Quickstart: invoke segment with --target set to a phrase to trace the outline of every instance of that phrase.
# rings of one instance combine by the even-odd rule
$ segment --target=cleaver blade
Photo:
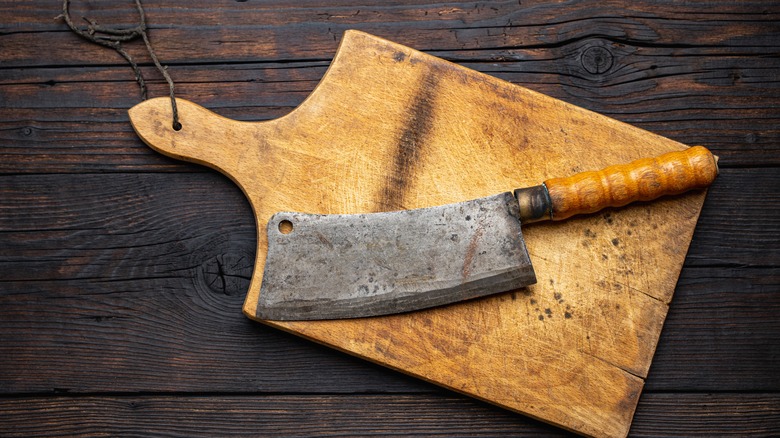
[[[258,317],[273,320],[302,319],[337,319],[392,314],[432,307],[523,287],[535,283],[536,279],[522,235],[517,201],[511,192],[460,203],[410,210],[363,214],[325,215],[281,212],[272,216],[267,227],[269,247],[260,294]]]
[[[517,289],[535,283],[536,279],[521,231],[521,225],[544,220],[563,220],[575,215],[592,213],[608,207],[620,207],[635,201],[647,201],[709,186],[718,174],[717,160],[705,147],[697,146],[685,150],[561,178],[548,179],[540,185],[464,202],[420,209],[366,214],[326,215],[285,212],[273,215],[267,225],[268,250],[256,315],[265,320],[310,320],[367,317],[413,311]]]

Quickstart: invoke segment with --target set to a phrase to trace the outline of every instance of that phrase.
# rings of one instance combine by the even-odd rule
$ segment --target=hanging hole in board
[[[278,227],[279,231],[283,234],[288,234],[292,232],[293,230],[293,225],[291,221],[287,220],[283,220],[279,222]]]
[[[173,126],[172,126],[175,131],[180,131],[182,128],[182,124],[179,122],[177,121],[173,123]]]

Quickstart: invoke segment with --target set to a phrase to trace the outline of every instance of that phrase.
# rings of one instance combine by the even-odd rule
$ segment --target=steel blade
[[[268,250],[257,313],[260,318],[271,320],[303,320],[351,318],[391,314],[427,308],[516,289],[536,282],[517,217],[518,203],[510,192],[460,203],[413,210],[351,215],[317,215],[301,213],[277,213],[267,222]]]

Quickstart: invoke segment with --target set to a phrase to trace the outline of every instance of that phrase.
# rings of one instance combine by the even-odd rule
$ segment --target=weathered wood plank
[[[741,394],[680,394],[674,393],[654,394],[646,393],[640,401],[630,434],[633,437],[681,436],[691,437],[695,436],[708,437],[735,436],[768,437],[780,435],[780,395],[773,393]]]
[[[506,50],[505,56],[511,56],[513,49],[523,46],[558,46],[596,35],[620,42],[636,42],[644,45],[691,46],[737,46],[746,52],[774,43],[780,30],[777,24],[780,9],[764,2],[713,2],[693,8],[671,2],[633,1],[630,6],[622,2],[579,2],[563,8],[547,2],[518,3],[513,1],[429,3],[418,4],[363,2],[325,6],[315,3],[281,2],[259,6],[250,2],[228,2],[216,7],[210,2],[192,2],[185,10],[166,6],[158,0],[146,2],[146,9],[158,53],[167,63],[300,59],[322,59],[322,53],[332,53],[344,29],[353,28],[372,33],[421,50]],[[10,52],[3,62],[7,66],[54,65],[76,65],[118,63],[119,57],[96,46],[93,50],[72,51],[78,37],[67,33],[64,24],[51,20],[59,12],[48,2],[31,2],[22,7],[13,2],[0,3],[0,14],[15,16],[16,20],[3,26],[3,44]],[[102,23],[133,24],[137,19],[131,3],[111,5],[74,5],[74,14],[88,15]],[[44,51],[55,55],[47,57],[37,56]],[[46,32],[58,32],[53,40]]]
[[[428,391],[430,387],[291,337],[249,321],[239,313],[254,259],[255,235],[252,213],[241,192],[225,178],[210,172],[193,174],[25,175],[0,177],[0,357],[0,392],[39,392],[65,387],[73,392],[120,391],[292,391],[301,392]],[[646,387],[652,390],[778,390],[776,344],[780,331],[775,315],[779,309],[777,245],[780,234],[776,197],[779,176],[774,169],[725,169],[710,193],[689,257],[690,262],[680,281]],[[738,248],[730,258],[724,257],[730,247]]]
[[[780,269],[774,265],[768,268],[721,267],[684,269],[676,289],[645,387],[647,391],[727,391],[731,390],[778,391],[780,385],[768,382],[780,367],[780,356],[777,351],[780,346],[780,320],[775,316],[780,310]]]
[[[480,58],[478,53],[470,52],[459,58],[452,52],[432,53],[509,81],[534,87],[538,91],[560,98],[578,99],[595,104],[621,105],[642,103],[657,112],[661,109],[676,110],[674,102],[685,97],[698,105],[711,103],[713,95],[729,95],[746,109],[752,109],[750,96],[768,100],[766,93],[777,93],[780,85],[775,72],[780,62],[773,56],[778,46],[764,48],[754,56],[734,47],[675,48],[632,46],[626,43],[617,43],[601,37],[591,37],[565,46],[540,49],[518,49],[515,57]],[[223,87],[233,85],[257,87],[249,91],[266,92],[271,98],[276,93],[288,93],[295,90],[309,92],[318,81],[335,51],[335,46],[323,60],[287,62],[280,64],[253,61],[237,63],[229,61],[220,64],[170,66],[172,77],[186,88],[191,86],[194,94],[203,83]],[[53,92],[71,93],[94,82],[98,88],[83,97],[96,100],[94,106],[106,106],[105,98],[114,94],[137,101],[137,92],[109,93],[104,89],[134,89],[131,71],[119,62],[118,66],[10,68],[5,69],[0,85],[29,86],[20,90],[47,95]],[[143,68],[151,83],[158,83],[154,91],[165,92],[159,76],[152,68]],[[24,102],[24,107],[46,107],[47,100]],[[197,100],[207,106],[215,97],[213,93]],[[600,55],[598,66],[589,54],[595,51]],[[256,97],[252,94],[242,97],[232,104]],[[655,98],[647,98],[648,93],[664,99],[654,103]],[[16,93],[8,94],[7,100],[11,101]],[[646,112],[624,110],[626,114]],[[251,99],[249,105],[258,105],[257,101]],[[286,88],[276,91],[278,85]],[[56,86],[66,87],[60,91]],[[711,105],[710,110],[719,108]]]
[[[468,399],[436,394],[388,395],[317,396],[295,395],[256,396],[252,395],[224,396],[146,396],[32,397],[0,399],[0,433],[8,437],[68,436],[77,437],[107,434],[113,436],[165,435],[170,437],[231,436],[366,436],[371,435],[568,437],[573,435],[532,420]],[[631,437],[688,436],[718,437],[733,436],[769,437],[780,433],[780,394],[655,394],[645,393],[641,399],[630,434]]]
[[[692,98],[706,98],[713,92],[730,92],[736,97],[754,94],[756,90],[775,91],[780,87],[773,71],[778,62],[774,54],[778,46],[763,48],[761,52],[754,54],[745,53],[741,48],[727,47],[678,48],[633,46],[594,36],[561,47],[517,49],[515,56],[495,55],[485,56],[479,52],[440,51],[432,54],[509,81],[549,87],[548,94],[564,97],[558,90],[565,87],[573,97],[590,98],[595,101],[603,99],[612,102],[649,91],[667,92],[679,98],[673,91],[683,86],[677,81],[697,86],[687,90]],[[277,62],[252,60],[245,62],[198,63],[169,65],[173,79],[184,83],[237,83],[256,82],[273,91],[274,83],[283,82],[289,88],[300,82],[318,82],[335,51],[325,52],[324,59]],[[63,83],[114,82],[116,86],[124,86],[123,82],[133,82],[132,72],[125,64],[118,63],[111,65],[5,67],[0,78],[0,85],[38,85],[44,89]],[[152,83],[161,83],[159,75],[150,65],[142,64],[142,70]],[[36,101],[26,104],[36,106]]]
[[[144,4],[150,17],[153,11],[159,23],[172,23],[178,26],[256,26],[265,24],[303,24],[343,20],[352,23],[421,23],[439,21],[477,28],[493,25],[507,26],[534,23],[536,19],[545,19],[553,23],[582,22],[591,19],[623,17],[653,19],[675,18],[682,23],[669,23],[673,27],[684,26],[687,21],[726,21],[741,22],[771,21],[776,8],[762,1],[744,1],[737,4],[726,0],[714,0],[694,7],[671,0],[638,1],[629,6],[618,0],[576,2],[563,7],[540,1],[528,1],[521,4],[515,1],[450,1],[445,3],[409,0],[389,2],[378,0],[354,0],[328,4],[315,0],[277,0],[245,5],[240,2],[211,2],[204,0],[188,1],[187,8],[171,7],[162,0],[147,0]],[[53,16],[51,3],[44,0],[33,0],[18,4],[11,0],[0,1],[0,11],[14,14],[15,20],[4,25],[17,31],[49,30],[56,25],[52,19],[60,10],[58,4]],[[71,9],[74,15],[85,15],[103,23],[132,24],[137,17],[133,2],[112,2],[96,3],[73,1]],[[268,17],[266,21],[257,21],[258,16]],[[722,35],[713,35],[709,38],[722,38]],[[186,12],[188,20],[180,19]]]
[[[0,434],[7,436],[31,437],[52,434],[75,437],[99,434],[149,436],[163,435],[171,437],[226,436],[304,436],[308,437],[396,435],[413,436],[493,436],[518,435],[536,437],[570,437],[566,432],[509,412],[472,400],[440,394],[420,395],[393,395],[309,396],[305,395],[245,396],[223,396],[71,397],[0,399]]]
[[[780,266],[780,234],[773,230],[780,230],[780,172],[777,168],[767,167],[760,168],[722,169],[720,178],[713,186],[708,194],[686,262],[686,266],[754,266],[775,267]],[[742,188],[760,180],[759,187],[746,189]],[[755,259],[749,260],[749,254],[757,255]]]

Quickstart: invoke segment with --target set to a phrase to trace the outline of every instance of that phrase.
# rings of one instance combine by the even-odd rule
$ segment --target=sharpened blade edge
[[[420,293],[415,296],[403,296],[391,298],[383,298],[382,306],[378,306],[374,297],[360,298],[352,298],[348,300],[309,300],[291,301],[264,308],[259,307],[257,316],[261,319],[282,321],[287,320],[304,320],[349,319],[396,314],[420,310],[472,299],[484,297],[498,292],[485,293],[486,289],[508,292],[536,283],[536,279],[533,268],[529,265],[520,271],[511,271],[481,280],[455,286],[442,285],[439,289]]]

